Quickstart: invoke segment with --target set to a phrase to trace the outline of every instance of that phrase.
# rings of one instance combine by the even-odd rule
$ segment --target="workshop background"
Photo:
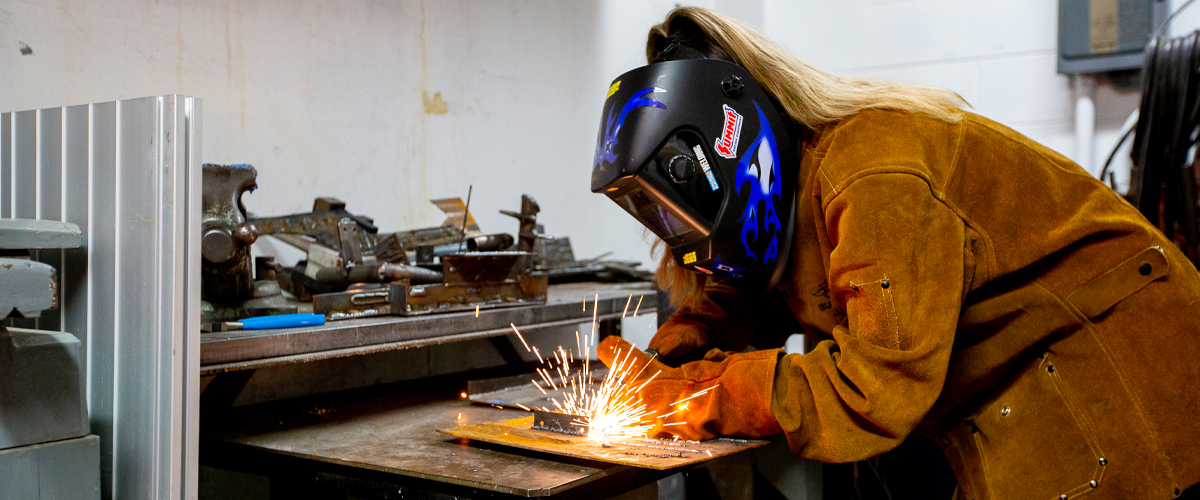
[[[603,95],[614,77],[643,63],[646,30],[679,3],[647,0],[529,1],[340,0],[298,1],[11,0],[0,3],[0,110],[14,111],[175,93],[203,98],[203,162],[248,163],[258,168],[260,189],[244,198],[248,210],[261,216],[307,211],[316,196],[336,196],[348,202],[347,210],[373,216],[380,227],[407,228],[440,224],[444,217],[429,199],[472,195],[473,214],[483,230],[515,232],[517,222],[496,212],[495,208],[517,209],[522,192],[537,198],[547,233],[570,235],[577,256],[638,260],[653,269],[649,238],[641,225],[605,198],[587,192]],[[1053,148],[1096,174],[1140,101],[1135,81],[1075,79],[1057,73],[1058,4],[1050,0],[710,0],[697,2],[753,24],[798,56],[836,72],[942,85],[960,93],[977,111]],[[499,362],[493,354],[461,348],[436,350],[415,365],[406,351],[308,366],[259,371],[237,405],[435,374],[469,363],[482,366]],[[653,317],[627,319],[626,337],[643,346],[653,333]],[[1200,27],[1200,9],[1191,9],[1175,19],[1168,34],[1176,36]],[[1128,143],[1112,165],[1121,191],[1129,184]],[[1166,0],[1173,12],[1184,0]]]
[[[352,211],[371,214],[382,227],[415,227],[441,222],[440,213],[428,199],[464,195],[472,184],[476,206],[515,208],[523,191],[533,195],[543,205],[542,221],[550,234],[569,231],[577,254],[584,257],[612,251],[613,258],[649,261],[649,241],[640,225],[607,200],[586,191],[603,93],[614,76],[644,63],[644,35],[678,2],[634,0],[556,1],[151,1],[21,0],[0,7],[0,109],[19,110],[174,93],[202,97],[205,107],[203,160],[210,163],[250,163],[259,170],[261,190],[246,198],[247,208],[257,214],[284,214],[305,210],[314,196],[342,196]],[[841,73],[943,85],[960,93],[979,112],[1046,144],[1096,172],[1138,101],[1138,92],[1103,83],[1094,86],[1095,142],[1085,152],[1076,148],[1075,103],[1080,96],[1069,78],[1056,72],[1057,2],[1041,0],[847,0],[843,1],[711,0],[697,3],[754,24],[798,56]],[[514,222],[491,210],[474,214],[483,228],[508,231]],[[1196,27],[1200,14],[1186,12],[1173,23],[1173,34]],[[1129,161],[1119,154],[1118,183],[1126,186]]]

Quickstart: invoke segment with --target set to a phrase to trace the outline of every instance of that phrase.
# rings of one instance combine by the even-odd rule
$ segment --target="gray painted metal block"
[[[89,433],[83,384],[79,368],[80,363],[79,342],[73,335],[66,333],[0,328],[0,450],[37,443],[80,437]]]
[[[79,227],[73,223],[51,220],[17,219],[5,218],[0,220],[0,249],[26,249],[75,248],[79,247],[82,241],[82,234]]]
[[[40,316],[42,311],[56,309],[58,305],[57,282],[57,273],[54,267],[44,263],[24,259],[0,258],[0,318],[10,317],[36,318]]]
[[[100,498],[99,436],[89,435],[78,438],[0,450],[0,500],[96,500]]]

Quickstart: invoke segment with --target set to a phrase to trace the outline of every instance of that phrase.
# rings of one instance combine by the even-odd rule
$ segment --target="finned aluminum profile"
[[[35,319],[20,320],[20,326],[75,334],[85,355],[80,367],[87,382],[91,432],[100,437],[102,497],[184,499],[197,496],[199,376],[199,299],[201,183],[201,102],[197,98],[173,95],[46,109],[0,113],[0,217],[62,221],[77,225],[82,235],[82,247],[33,251],[33,259],[56,268],[60,281],[60,308]]]

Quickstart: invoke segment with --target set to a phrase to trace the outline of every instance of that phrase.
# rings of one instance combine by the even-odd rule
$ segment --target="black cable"
[[[1103,181],[1108,173],[1110,167],[1117,153],[1121,147],[1132,135],[1136,128],[1136,121],[1127,128],[1111,151],[1103,165],[1102,171],[1100,173],[1099,178]]]
[[[1172,20],[1187,7],[1197,0],[1187,0],[1184,4],[1175,9],[1175,11],[1171,13],[1161,26],[1152,33],[1150,37],[1151,39],[1156,38],[1162,34],[1164,30],[1168,28]]]
[[[1188,155],[1197,144],[1197,131],[1200,126],[1200,31],[1194,31],[1184,36],[1175,38],[1158,37],[1148,42],[1142,72],[1142,92],[1138,120],[1132,129],[1133,143],[1131,154],[1134,164],[1127,199],[1169,238],[1177,242],[1194,263],[1200,260],[1200,212],[1198,200],[1195,158]],[[1107,176],[1116,153],[1131,132],[1126,131],[1107,159],[1100,175],[1102,180]],[[1172,14],[1172,18],[1195,0],[1190,0]]]

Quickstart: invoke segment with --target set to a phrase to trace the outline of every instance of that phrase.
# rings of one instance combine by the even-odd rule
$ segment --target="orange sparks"
[[[517,335],[528,352],[530,352],[530,348],[523,337],[519,331],[515,326],[516,325],[510,322],[510,326]]]
[[[638,316],[638,311],[640,311],[640,305],[645,296],[643,295],[639,296],[639,300],[635,309],[634,316]]]
[[[467,396],[468,396],[466,392],[463,392],[460,394],[461,398],[467,398]]]
[[[650,410],[637,394],[662,372],[658,371],[640,384],[633,384],[649,367],[649,363],[639,366],[631,350],[616,353],[612,364],[603,380],[595,380],[590,369],[590,354],[598,339],[598,308],[599,297],[596,293],[593,298],[593,314],[590,333],[585,335],[576,330],[576,349],[572,351],[560,346],[553,350],[550,357],[543,358],[537,346],[531,347],[514,325],[510,324],[528,350],[537,356],[542,366],[535,369],[537,376],[530,381],[548,398],[554,410],[541,409],[580,416],[580,420],[574,424],[588,427],[588,438],[600,441],[619,438],[645,437],[656,420],[657,412]],[[633,304],[631,293],[622,312],[622,318],[629,315],[628,307]],[[686,399],[674,404],[684,403],[668,415],[687,409]],[[633,315],[638,315],[644,296],[640,296]],[[711,387],[686,398],[696,397],[710,391]],[[551,396],[545,386],[561,392]],[[586,313],[586,298],[581,305]]]
[[[475,312],[475,317],[479,317],[480,307],[479,305],[476,305]]]
[[[697,392],[688,397],[673,403],[672,402],[672,406],[706,394],[709,391],[719,386],[720,384],[715,385],[703,390]]]

